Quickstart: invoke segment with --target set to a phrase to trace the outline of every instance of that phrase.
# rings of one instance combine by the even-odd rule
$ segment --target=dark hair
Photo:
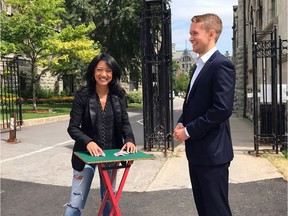
[[[87,71],[85,75],[84,76],[85,84],[84,88],[88,88],[89,93],[92,93],[96,91],[96,82],[94,78],[94,72],[96,67],[101,60],[105,61],[112,71],[112,79],[110,83],[108,84],[110,92],[117,95],[122,97],[125,93],[125,90],[121,87],[120,83],[121,73],[122,73],[120,68],[118,64],[114,58],[108,54],[104,52],[103,52],[94,57],[92,61],[89,63]]]

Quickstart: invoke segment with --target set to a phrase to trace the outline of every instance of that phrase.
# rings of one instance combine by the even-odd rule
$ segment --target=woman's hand
[[[104,155],[104,154],[103,150],[95,143],[96,142],[90,141],[87,145],[86,147],[89,152],[91,156],[97,156]]]
[[[130,142],[126,142],[128,143],[125,143],[121,150],[121,151],[125,151],[129,153],[136,153],[137,151],[137,149],[134,143]]]

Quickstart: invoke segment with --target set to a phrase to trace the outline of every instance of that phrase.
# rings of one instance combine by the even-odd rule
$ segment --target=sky
[[[223,29],[219,39],[216,46],[220,52],[224,54],[227,50],[231,56],[232,52],[232,41],[233,33],[232,29],[233,23],[233,6],[238,4],[238,0],[171,0],[172,28],[172,43],[176,43],[176,50],[183,50],[186,48],[190,50],[192,49],[192,45],[188,40],[190,35],[189,34],[191,19],[194,15],[198,15],[206,13],[214,13],[218,15],[222,20],[223,25]]]

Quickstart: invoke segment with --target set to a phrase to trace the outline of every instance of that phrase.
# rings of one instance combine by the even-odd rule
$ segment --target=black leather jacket
[[[92,95],[82,90],[77,92],[74,100],[70,114],[70,120],[69,125],[67,130],[71,138],[75,140],[72,157],[72,166],[75,170],[82,171],[85,165],[85,163],[76,156],[75,157],[74,151],[87,151],[86,146],[89,142],[93,140],[93,131],[95,131],[96,118],[95,111],[97,108],[97,104],[96,93],[92,94]],[[117,148],[121,149],[124,143],[131,142],[135,144],[135,140],[133,132],[129,121],[129,117],[126,108],[125,97],[122,98],[115,94],[111,94],[111,100],[113,109],[114,117],[115,137]]]

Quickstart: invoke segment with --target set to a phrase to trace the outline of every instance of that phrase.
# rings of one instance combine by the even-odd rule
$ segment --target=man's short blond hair
[[[217,14],[208,13],[207,14],[197,15],[192,17],[191,21],[195,23],[202,23],[203,21],[203,27],[208,31],[214,29],[216,33],[216,42],[217,42],[219,38],[222,31],[222,21],[219,16],[215,15]]]

